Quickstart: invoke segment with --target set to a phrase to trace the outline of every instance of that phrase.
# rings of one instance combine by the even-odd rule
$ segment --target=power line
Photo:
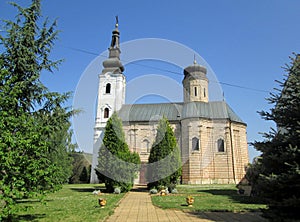
[[[72,47],[61,45],[61,47],[75,51],[81,52],[87,54],[99,56],[99,53],[96,53],[85,50]],[[104,55],[103,57],[105,57]]]
[[[238,85],[222,82],[218,81],[219,84],[220,82],[220,84],[229,86],[243,89],[255,91],[259,92],[270,93],[270,91],[259,89],[248,87]]]
[[[166,69],[160,68],[153,66],[149,65],[141,64],[134,62],[127,61],[122,59],[119,60],[125,63],[129,63],[138,66],[149,68],[156,70],[157,70],[174,74],[182,76],[184,74],[174,71],[173,71]],[[270,93],[269,91],[255,88],[248,87],[230,83],[223,82],[217,81],[211,81],[213,82],[232,87],[234,87],[247,90],[255,91],[257,92]],[[104,57],[104,58],[108,58],[107,56],[97,53],[86,50],[81,49],[73,47],[63,46],[62,47],[75,51],[76,51],[87,54]]]

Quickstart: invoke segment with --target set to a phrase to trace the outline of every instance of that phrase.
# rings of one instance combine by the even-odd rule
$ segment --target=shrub
[[[117,188],[114,188],[114,193],[116,194],[120,194],[121,193],[121,189],[119,187],[115,187]]]
[[[158,192],[158,190],[154,188],[150,190],[150,194],[157,194]]]
[[[171,190],[172,195],[173,194],[177,194],[178,192],[176,188],[172,189],[174,190]]]

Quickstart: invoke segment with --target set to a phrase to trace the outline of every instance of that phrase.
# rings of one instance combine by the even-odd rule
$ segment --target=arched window
[[[109,110],[110,109],[106,108],[104,110],[104,118],[109,118]]]
[[[220,138],[219,140],[218,138],[217,144],[218,152],[225,152],[224,144],[224,140]]]
[[[150,151],[150,142],[146,139],[144,139],[142,143],[142,152],[146,152],[149,153]]]
[[[197,96],[198,92],[197,91],[197,87],[194,87],[194,95]]]
[[[129,144],[128,144],[131,149],[135,148],[135,134],[134,130],[129,130],[128,133]]]
[[[109,83],[106,84],[106,89],[105,93],[108,94],[111,92],[111,84]]]
[[[204,87],[203,92],[205,98],[206,96],[206,89]]]
[[[199,139],[197,137],[193,137],[195,138],[192,138],[192,149],[193,151],[198,150],[198,152],[200,148],[199,147]]]

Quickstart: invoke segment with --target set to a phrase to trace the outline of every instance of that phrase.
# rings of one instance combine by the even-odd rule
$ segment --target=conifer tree
[[[299,212],[300,208],[300,155],[300,58],[297,54],[292,60],[291,65],[287,65],[285,69],[287,73],[286,78],[283,83],[279,82],[282,88],[278,94],[271,94],[269,101],[275,106],[268,112],[263,111],[259,113],[264,119],[273,121],[277,124],[277,129],[265,134],[266,141],[254,143],[255,148],[262,152],[261,156],[257,159],[256,168],[259,172],[255,174],[251,181],[256,191],[267,201],[268,209],[264,211],[264,216],[268,218],[272,221],[289,221],[300,220]]]
[[[154,188],[158,188],[159,186],[163,186],[173,189],[176,185],[178,180],[181,175],[181,161],[180,152],[178,147],[177,142],[172,129],[167,119],[164,116],[159,122],[157,130],[155,141],[151,149],[149,159],[149,164],[147,172],[148,186],[149,189]]]
[[[121,118],[120,120],[115,112],[107,122],[104,135],[103,142],[102,146],[100,147],[98,164],[96,172],[98,176],[99,180],[104,182],[106,187],[107,192],[113,192],[115,187],[119,187],[122,192],[127,192],[132,188],[135,176],[139,169],[140,165],[140,158],[138,154],[134,152],[130,152],[129,148],[125,141],[124,131],[123,133]]]
[[[12,220],[12,216],[16,209],[16,201],[22,198],[45,194],[45,192],[59,189],[62,183],[66,182],[71,171],[71,160],[67,150],[72,149],[69,129],[70,125],[69,118],[74,112],[62,105],[71,95],[51,92],[39,81],[42,71],[51,71],[61,62],[49,60],[49,56],[55,40],[57,36],[56,23],[49,24],[47,19],[40,28],[39,21],[41,15],[40,0],[33,0],[28,8],[23,8],[17,4],[11,3],[19,10],[15,21],[6,21],[6,32],[0,37],[0,41],[3,51],[0,55],[0,220]]]

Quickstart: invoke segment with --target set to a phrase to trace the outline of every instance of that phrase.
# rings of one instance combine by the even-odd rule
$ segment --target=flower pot
[[[167,190],[161,190],[160,194],[161,196],[165,196],[167,194],[166,191]]]
[[[105,206],[107,201],[105,200],[107,199],[101,198],[98,200],[100,206],[103,207]]]
[[[186,199],[186,203],[189,204],[187,205],[191,207],[193,205],[194,201],[194,197],[187,197]]]

